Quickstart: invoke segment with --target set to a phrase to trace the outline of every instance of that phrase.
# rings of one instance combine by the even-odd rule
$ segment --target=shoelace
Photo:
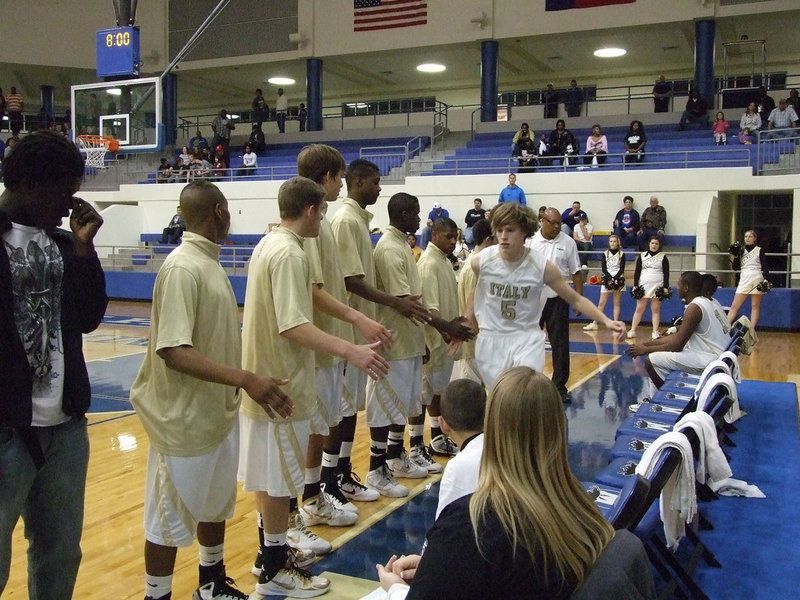
[[[234,598],[244,599],[250,597],[234,587],[236,581],[232,578],[226,576],[215,584],[214,588],[215,597],[224,594]],[[216,589],[218,584],[219,589]]]
[[[319,539],[319,536],[309,529],[303,522],[301,518],[295,520],[294,529],[298,530],[304,535],[314,540]]]
[[[429,463],[435,462],[434,461],[426,446],[423,444],[418,447],[418,451],[421,456]]]
[[[350,471],[350,472],[346,474],[342,474],[341,482],[348,481],[346,482],[352,483],[356,487],[363,489],[368,489],[361,482],[360,478],[354,471]]]

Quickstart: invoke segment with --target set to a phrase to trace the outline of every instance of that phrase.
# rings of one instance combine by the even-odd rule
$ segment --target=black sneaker
[[[197,588],[193,595],[192,600],[249,600],[249,595],[244,593],[233,587],[235,584],[234,579],[224,576]]]

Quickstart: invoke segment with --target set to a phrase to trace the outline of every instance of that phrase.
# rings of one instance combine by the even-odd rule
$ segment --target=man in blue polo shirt
[[[426,225],[423,229],[421,235],[421,242],[420,247],[424,250],[430,241],[432,228],[435,221],[442,218],[449,218],[449,214],[448,210],[443,208],[439,202],[435,202],[432,209],[428,215]]]
[[[509,184],[501,190],[498,201],[500,203],[509,201],[516,202],[523,205],[526,205],[526,199],[524,190],[516,185],[516,175],[512,173],[508,177]]]

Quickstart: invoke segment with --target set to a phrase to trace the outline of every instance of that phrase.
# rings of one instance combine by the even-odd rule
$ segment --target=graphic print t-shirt
[[[32,426],[50,426],[65,422],[68,418],[61,409],[64,379],[64,358],[61,331],[61,300],[64,266],[61,254],[56,244],[42,229],[12,223],[12,229],[2,235],[3,245],[9,259],[13,291],[15,323],[27,355],[33,379],[33,411]]]

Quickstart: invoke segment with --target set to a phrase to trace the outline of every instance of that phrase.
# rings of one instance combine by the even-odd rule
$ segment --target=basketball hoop
[[[112,147],[114,152],[119,149],[118,141],[108,136],[92,135],[78,135],[78,140],[81,151],[86,152],[86,157],[85,166],[91,168],[106,168],[105,159],[105,155]]]

